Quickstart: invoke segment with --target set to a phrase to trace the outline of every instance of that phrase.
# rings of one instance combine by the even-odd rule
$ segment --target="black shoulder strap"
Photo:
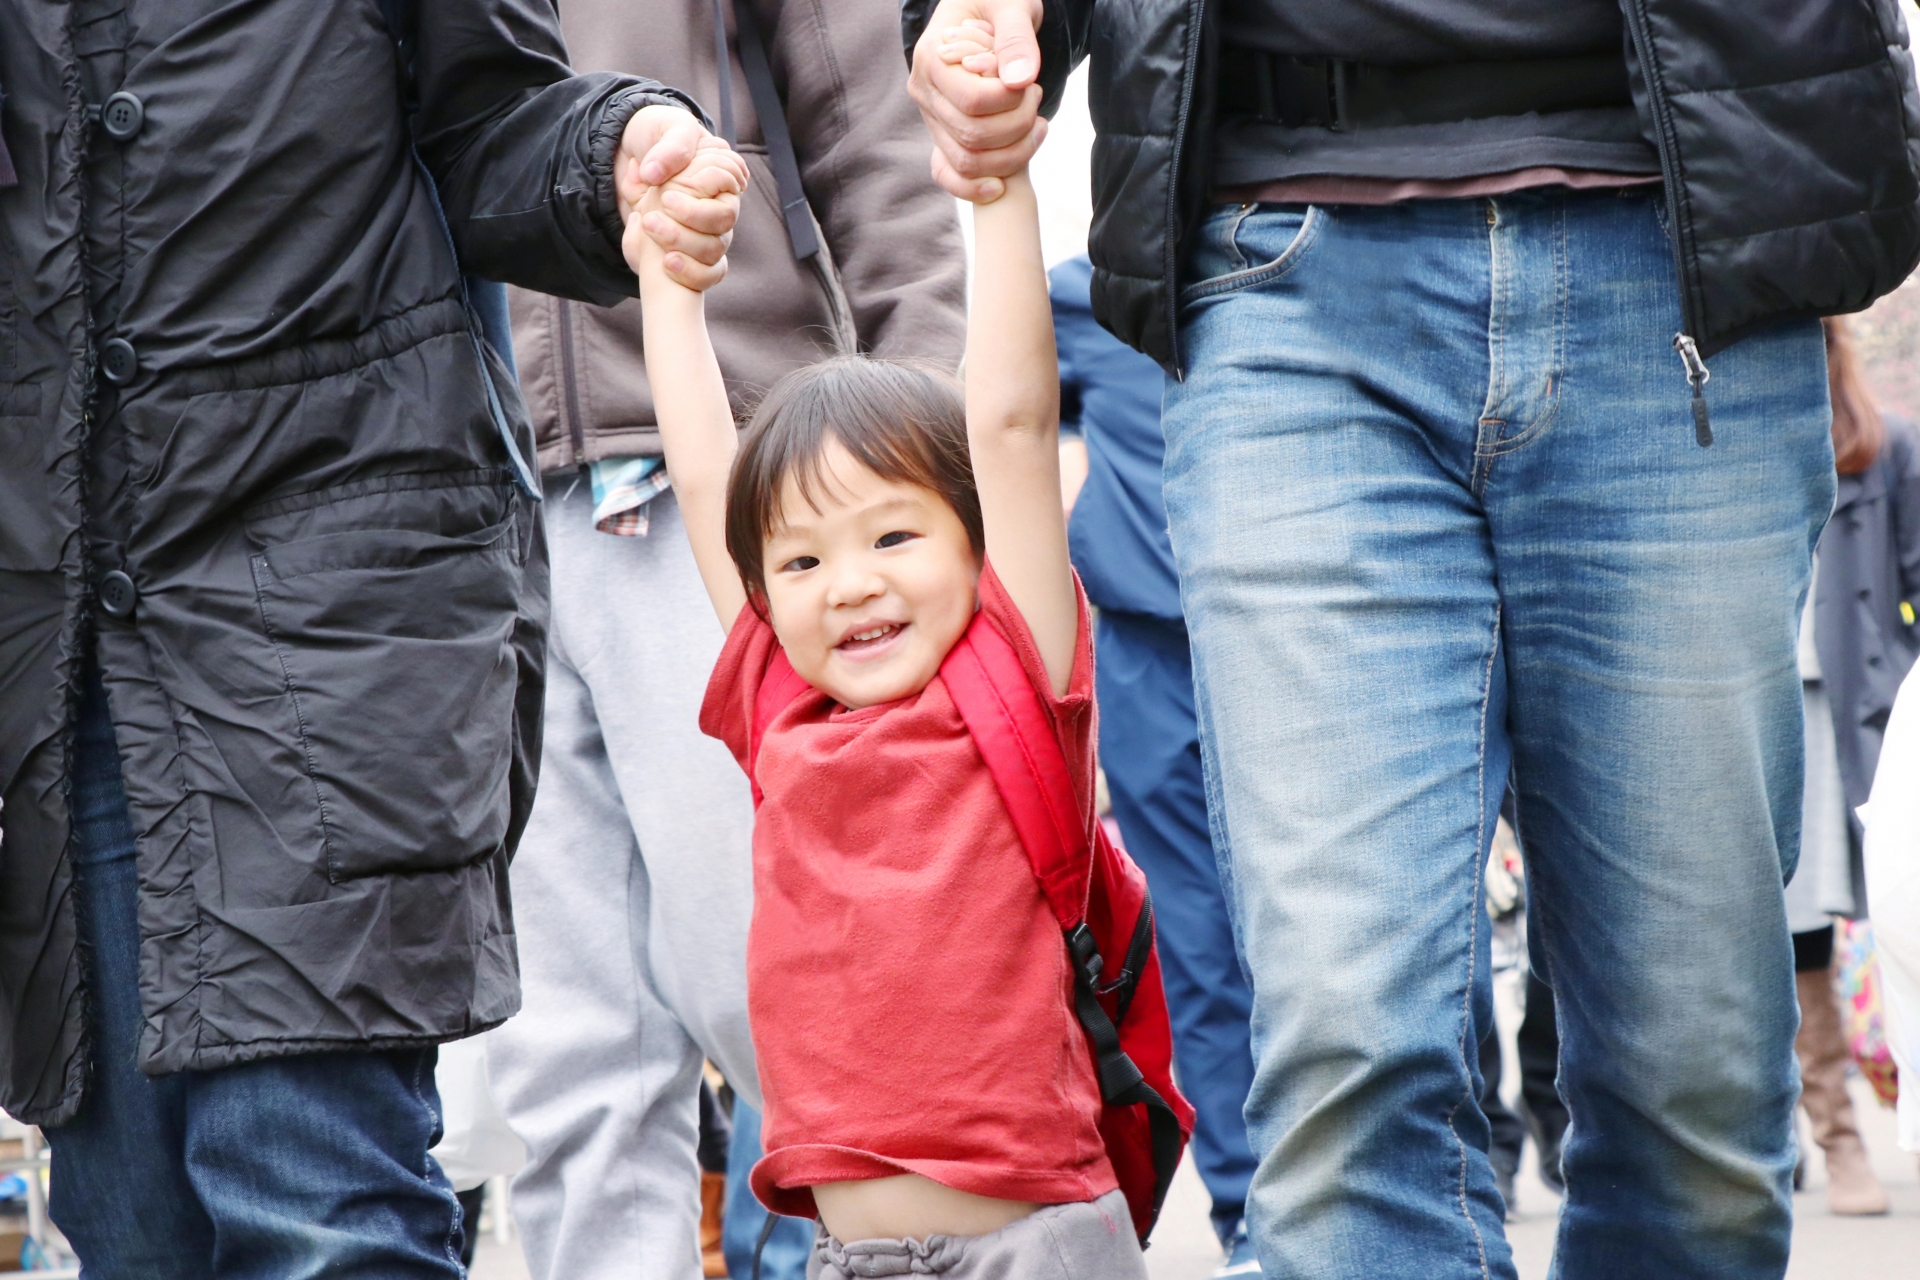
[[[770,167],[774,174],[778,196],[795,259],[804,261],[820,253],[819,239],[804,190],[785,110],[772,74],[767,50],[751,0],[733,0],[740,56],[754,108],[764,134]],[[725,38],[725,0],[714,0],[715,39],[720,91],[719,112],[722,136],[732,145],[738,145],[732,102],[731,69]]]

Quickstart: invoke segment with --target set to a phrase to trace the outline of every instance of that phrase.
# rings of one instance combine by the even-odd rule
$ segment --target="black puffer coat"
[[[1634,93],[1644,132],[1660,152],[1673,228],[1684,322],[1704,355],[1723,348],[1754,328],[1781,318],[1857,311],[1900,283],[1920,259],[1920,102],[1897,0],[1621,0],[1636,68]],[[1047,0],[1041,38],[1044,83],[1053,102],[1073,65],[1090,57],[1089,105],[1097,133],[1093,161],[1092,297],[1097,318],[1117,335],[1178,373],[1177,284],[1186,238],[1206,206],[1216,30],[1208,0]],[[936,0],[904,0],[903,17],[909,53]]]
[[[530,799],[538,738],[546,570],[536,508],[511,482],[450,249],[409,151],[394,49],[378,0],[0,0],[0,127],[19,181],[0,190],[0,998],[0,1105],[22,1120],[56,1124],[78,1107],[86,1075],[86,964],[77,949],[66,793],[74,680],[91,644],[105,672],[138,841],[144,1070],[157,1073],[315,1050],[433,1043],[499,1023],[519,1004],[505,865]],[[640,106],[678,96],[632,76],[570,77],[550,0],[440,0],[421,7],[418,134],[467,268],[476,273],[608,306],[634,289],[620,256],[611,171],[623,125]],[[515,430],[526,421],[509,381],[497,376]]]

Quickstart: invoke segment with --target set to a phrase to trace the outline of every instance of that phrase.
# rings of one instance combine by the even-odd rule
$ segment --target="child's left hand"
[[[729,245],[740,199],[750,180],[744,160],[721,139],[710,135],[702,140],[692,160],[666,183],[642,188],[623,235],[622,251],[631,269],[641,275],[654,263],[674,282],[701,293],[719,283],[728,270],[725,256],[710,266],[679,250],[682,241],[692,236],[718,236]]]

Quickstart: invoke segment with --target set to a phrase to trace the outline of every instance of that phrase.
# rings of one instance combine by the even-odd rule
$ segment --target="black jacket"
[[[1659,149],[1671,216],[1685,329],[1707,355],[1774,319],[1857,311],[1900,283],[1920,259],[1920,102],[1897,0],[1816,0],[1758,5],[1721,0],[1621,0],[1631,41],[1635,101],[1644,131]],[[1089,105],[1099,128],[1092,160],[1096,209],[1090,246],[1095,314],[1116,334],[1178,374],[1177,282],[1186,240],[1207,202],[1217,7],[1197,0],[1047,0],[1040,38],[1049,112],[1074,64],[1090,57]],[[903,23],[909,51],[936,0],[904,0]]]
[[[1894,698],[1920,651],[1920,635],[1906,611],[1920,604],[1920,431],[1903,419],[1889,418],[1887,440],[1875,462],[1861,474],[1840,476],[1833,515],[1821,537],[1813,613],[1814,641],[1831,707],[1841,775],[1857,859],[1864,835],[1854,811],[1868,800]]]
[[[55,1124],[75,1112],[86,1076],[86,963],[76,944],[66,788],[74,678],[92,645],[109,690],[139,850],[143,1069],[157,1073],[315,1050],[429,1044],[499,1023],[519,1004],[505,865],[532,795],[544,636],[545,562],[535,506],[511,483],[446,238],[409,150],[394,47],[375,0],[133,0],[115,5],[0,0],[0,124],[19,182],[0,190],[0,789],[0,1105],[24,1121]],[[625,121],[648,101],[685,101],[633,76],[570,76],[550,0],[442,0],[423,7],[416,65],[418,136],[467,268],[478,274],[606,305],[635,290],[621,257],[610,169]],[[109,45],[126,100],[102,116],[85,97]],[[526,417],[497,360],[492,371],[516,430]]]

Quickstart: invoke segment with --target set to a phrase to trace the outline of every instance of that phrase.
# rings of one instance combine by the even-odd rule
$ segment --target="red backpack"
[[[949,653],[939,670],[1013,820],[1034,873],[1062,929],[1075,981],[1075,1009],[1094,1058],[1104,1105],[1098,1127],[1143,1245],[1158,1216],[1193,1124],[1194,1111],[1173,1085],[1171,1032],[1155,943],[1152,907],[1144,875],[1125,853],[1115,848],[1098,822],[1083,823],[1069,770],[1050,720],[1013,646],[981,613]],[[757,694],[749,758],[756,761],[762,735],[781,710],[810,689],[781,652],[776,652]]]

